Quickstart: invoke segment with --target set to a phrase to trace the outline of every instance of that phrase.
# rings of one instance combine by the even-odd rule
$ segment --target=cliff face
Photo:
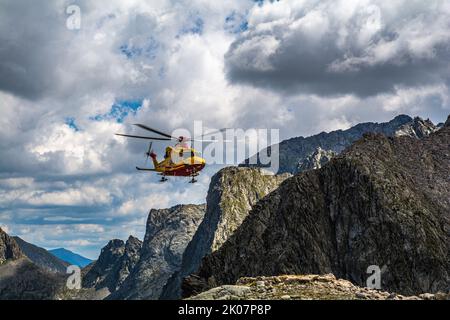
[[[88,288],[94,287],[98,290],[106,287],[111,292],[116,291],[122,284],[134,267],[139,259],[142,242],[138,239],[130,236],[126,243],[121,240],[116,239],[109,242],[102,250],[98,260],[91,266],[89,270],[83,278],[83,287]]]
[[[14,239],[12,238],[5,232],[0,228],[0,265],[7,261],[8,260],[15,260],[20,258],[23,257],[23,253],[18,245]]]
[[[319,147],[324,150],[338,154],[348,147],[367,133],[380,133],[387,136],[406,135],[421,138],[439,129],[431,121],[418,118],[414,119],[406,115],[401,115],[388,122],[384,123],[362,123],[346,130],[339,130],[328,133],[323,132],[319,134],[305,138],[299,137],[283,141],[279,145],[279,155],[280,165],[278,173],[283,173],[288,172],[294,174],[302,172],[301,164],[309,157],[313,155]],[[262,167],[258,160],[260,156],[257,154],[250,158],[252,161],[247,160],[239,166]]]
[[[450,198],[450,129],[448,126],[421,140],[408,137],[388,138],[382,135],[367,135],[342,154],[319,170],[308,171],[286,180],[276,191],[257,203],[243,223],[219,250],[205,257],[196,275],[186,278],[183,284],[184,295],[189,296],[215,286],[235,283],[240,277],[249,276],[291,274],[321,274],[332,273],[337,277],[347,279],[358,285],[365,285],[368,267],[375,264],[382,269],[381,283],[383,290],[408,294],[449,290]]]
[[[108,299],[158,299],[164,286],[171,275],[180,269],[182,256],[188,243],[192,238],[205,213],[205,205],[179,205],[169,209],[151,210],[147,222],[147,226],[146,233],[139,260],[136,265],[119,290],[112,294]]]
[[[182,260],[181,270],[172,276],[165,287],[161,299],[176,299],[181,297],[181,283],[183,278],[196,270],[200,264],[202,258],[207,254],[216,251],[234,232],[241,224],[254,204],[278,187],[280,183],[290,176],[288,174],[276,176],[263,174],[260,169],[243,168],[229,167],[222,170],[212,177],[207,197],[206,214],[192,240],[187,247]]]

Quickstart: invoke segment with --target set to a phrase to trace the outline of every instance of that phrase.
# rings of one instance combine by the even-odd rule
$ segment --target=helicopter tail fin
[[[152,158],[153,163],[155,170],[158,167],[159,163],[157,160],[157,156],[154,152],[152,148],[152,142],[150,142],[148,150],[146,153],[146,164],[148,159],[148,158]]]
[[[155,170],[158,167],[159,163],[157,159],[157,155],[152,151],[150,154],[151,159],[152,158],[153,163]]]

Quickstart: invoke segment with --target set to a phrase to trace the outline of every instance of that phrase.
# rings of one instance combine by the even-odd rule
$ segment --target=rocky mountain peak
[[[98,260],[94,263],[83,279],[83,287],[88,288],[94,287],[97,289],[107,288],[111,292],[116,291],[127,277],[138,261],[142,243],[140,240],[132,236],[130,236],[126,243],[119,239],[110,240],[107,245],[102,250]]]
[[[19,246],[23,253],[28,258],[35,264],[42,269],[50,272],[59,273],[65,274],[69,263],[61,260],[49,252],[45,249],[29,243],[22,239],[18,237],[13,237],[15,241]]]
[[[444,125],[444,127],[450,127],[450,115],[449,115],[447,120]]]
[[[346,130],[338,130],[327,133],[325,132],[307,137],[297,137],[282,141],[279,145],[279,169],[278,173],[283,173],[288,172],[294,174],[299,173],[299,164],[303,163],[305,159],[311,156],[319,147],[323,150],[327,150],[339,154],[353,143],[359,139],[366,133],[380,133],[389,136],[395,136],[397,131],[403,126],[410,126],[415,120],[408,115],[399,115],[390,121],[382,123],[376,123],[372,122],[360,123]],[[265,167],[259,161],[259,153],[244,161],[240,166],[247,167]],[[424,134],[430,130],[421,129],[422,126],[417,126],[418,133],[423,132]],[[272,148],[268,146],[267,150],[260,151],[263,153],[270,153]],[[416,134],[414,130],[408,128],[403,130],[410,132]],[[424,124],[424,128],[432,126],[429,124]]]
[[[246,217],[254,204],[274,190],[286,179],[291,176],[290,174],[276,175],[270,175],[258,168],[233,167],[229,167],[221,170],[212,177],[208,192],[205,217],[201,223],[183,255],[181,270],[172,276],[163,291],[162,298],[167,299],[175,299],[181,297],[181,286],[182,278],[188,275],[196,270],[204,256],[219,249],[222,245],[235,231]]]
[[[0,228],[0,264],[2,264],[8,260],[16,260],[23,257],[23,253],[18,245],[14,239],[12,238],[5,232]]]
[[[416,138],[421,139],[425,137],[438,130],[439,128],[432,123],[429,119],[425,120],[419,117],[415,117],[412,121],[408,123],[403,125],[395,132],[395,136],[408,136]]]
[[[164,286],[171,275],[180,269],[182,256],[185,249],[197,229],[205,214],[205,205],[178,205],[168,209],[152,209],[148,215],[146,232],[140,256],[136,265],[119,289],[108,297],[108,299],[158,299]]]
[[[449,173],[450,163],[450,128],[445,127],[422,139],[407,137],[387,137],[382,134],[367,134],[321,169],[304,172],[286,180],[279,188],[257,203],[232,236],[216,251],[204,257],[196,274],[186,278],[183,284],[183,292],[188,295],[197,293],[213,287],[234,283],[242,276],[266,276],[288,274],[323,274],[332,273],[337,277],[349,280],[356,285],[366,285],[368,267],[374,265],[382,269],[381,286],[383,290],[405,294],[416,294],[448,290],[449,269],[450,189]]]
[[[135,253],[139,254],[140,251],[142,246],[142,241],[135,237],[131,235],[130,235],[128,239],[125,244],[125,253],[128,254]]]

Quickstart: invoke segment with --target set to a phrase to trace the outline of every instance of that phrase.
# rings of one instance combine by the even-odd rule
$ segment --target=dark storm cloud
[[[43,0],[31,1],[18,0],[20,1],[1,1],[0,7],[0,90],[10,92],[16,95],[32,99],[44,96],[47,90],[51,89],[56,67],[51,63],[57,60],[55,55],[59,52],[58,48],[64,45],[61,36],[65,29],[65,21],[64,6],[56,4],[60,2]]]
[[[313,93],[321,95],[346,94],[354,94],[364,97],[386,92],[392,92],[396,86],[409,87],[445,83],[449,82],[450,40],[450,18],[447,5],[440,1],[432,1],[433,5],[407,2],[401,7],[401,1],[396,1],[397,6],[386,6],[380,1],[362,1],[353,4],[345,4],[334,1],[305,1],[305,5],[299,8],[290,7],[289,2],[268,4],[268,10],[256,9],[250,16],[251,25],[249,31],[231,45],[225,57],[228,78],[235,83],[245,83],[260,87],[275,89],[288,93]],[[288,9],[274,15],[277,5]]]

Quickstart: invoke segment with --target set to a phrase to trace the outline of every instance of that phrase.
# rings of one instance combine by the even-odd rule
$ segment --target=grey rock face
[[[447,120],[444,125],[444,127],[450,127],[450,115],[449,115]]]
[[[242,278],[238,280],[237,285],[226,285],[209,290],[186,300],[297,300],[404,300],[445,300],[450,298],[449,294],[442,293],[436,294],[425,294],[418,296],[404,296],[393,293],[366,288],[358,287],[346,280],[336,279],[334,275],[329,274],[327,275],[287,275],[271,277]]]
[[[336,156],[336,153],[330,150],[323,150],[322,148],[318,147],[315,152],[308,156],[298,165],[297,172],[303,172],[303,171],[319,169],[320,168],[327,163],[335,156]]]
[[[212,177],[207,197],[207,207],[205,217],[201,223],[192,240],[187,247],[183,257],[181,270],[173,275],[168,282],[164,289],[161,299],[176,299],[181,297],[181,284],[183,278],[196,270],[200,264],[202,258],[207,254],[216,251],[234,232],[238,228],[249,212],[254,204],[278,187],[280,183],[289,177],[289,174],[280,175],[276,176],[272,175],[265,175],[260,169],[230,167],[221,170]]]
[[[427,122],[415,120],[406,115],[399,115],[389,122],[383,123],[361,123],[347,130],[339,130],[328,133],[323,132],[317,135],[305,138],[301,137],[294,138],[282,141],[279,145],[279,157],[280,165],[278,173],[283,173],[288,172],[294,174],[299,173],[299,163],[303,163],[305,159],[315,152],[318,147],[324,150],[328,150],[338,154],[348,147],[367,133],[380,133],[389,136],[394,136],[402,127],[406,134],[411,135],[423,135],[432,131],[433,126],[431,122]],[[259,155],[258,154],[245,161],[239,166],[263,167],[259,161]],[[270,146],[268,151],[263,149],[262,153],[272,151]],[[419,123],[424,124],[423,129]]]
[[[34,264],[27,257],[22,257],[15,260],[8,260],[6,264],[0,265],[0,300],[50,300],[55,299],[57,294],[61,291],[65,283],[65,279],[61,275],[48,272]]]
[[[8,260],[15,260],[20,258],[23,257],[23,253],[18,245],[13,238],[12,238],[5,232],[0,228],[0,264],[2,264]]]
[[[116,291],[122,284],[135,266],[139,259],[142,242],[137,238],[130,236],[126,243],[121,240],[116,239],[109,242],[102,250],[98,260],[91,266],[89,270],[83,278],[83,287],[88,288],[93,287],[98,290],[106,287],[111,292]]]
[[[66,273],[66,269],[69,264],[59,259],[45,249],[34,245],[25,241],[18,237],[13,237],[16,242],[19,246],[23,253],[35,264],[45,270],[50,272],[59,273]]]
[[[242,224],[220,249],[204,258],[201,266],[195,276],[186,278],[183,284],[184,296],[189,296],[223,284],[234,284],[240,277],[249,276],[292,274],[323,274],[332,273],[337,277],[349,280],[356,284],[364,286],[367,278],[367,267],[377,265],[382,269],[381,284],[383,290],[408,294],[443,291],[448,293],[450,274],[450,174],[450,128],[445,127],[421,140],[408,137],[388,138],[382,135],[367,135],[342,154],[320,169],[304,172],[285,181],[276,191],[257,203]]]
[[[164,286],[171,275],[180,269],[182,256],[185,249],[203,218],[205,213],[205,205],[179,205],[169,209],[151,210],[147,222],[147,226],[146,233],[139,261],[118,291],[110,295],[107,299],[158,299]]]
[[[395,132],[395,136],[408,136],[417,138],[421,139],[425,137],[438,130],[439,128],[432,123],[429,119],[425,120],[419,117],[415,117],[413,121],[402,126]]]

